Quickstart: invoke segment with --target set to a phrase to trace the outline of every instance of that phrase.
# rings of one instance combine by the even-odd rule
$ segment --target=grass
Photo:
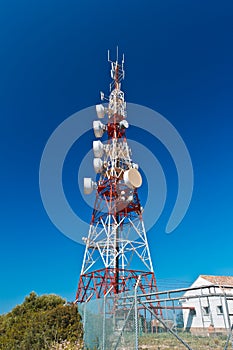
[[[160,333],[158,334],[143,334],[139,339],[140,350],[182,350],[188,349],[181,343],[172,335],[168,333]],[[223,350],[226,342],[226,337],[221,336],[215,337],[216,336],[206,337],[202,337],[194,336],[188,333],[183,333],[178,335],[194,350]]]

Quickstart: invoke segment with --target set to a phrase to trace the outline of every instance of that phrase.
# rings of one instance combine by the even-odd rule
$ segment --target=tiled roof
[[[214,284],[216,284],[222,286],[233,286],[233,276],[214,276],[204,275],[200,275],[200,277]]]

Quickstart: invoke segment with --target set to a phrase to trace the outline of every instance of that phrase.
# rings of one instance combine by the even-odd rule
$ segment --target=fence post
[[[83,308],[83,323],[84,335],[83,340],[84,344],[84,348],[86,348],[86,303],[85,301]]]
[[[231,322],[229,313],[229,309],[227,300],[225,290],[223,290],[225,305],[225,307],[227,315],[229,331],[227,341],[225,346],[224,349],[225,350],[228,348],[229,341],[231,340],[232,346],[232,350],[233,348],[233,342],[232,329],[233,325],[231,325]]]
[[[106,299],[108,295],[111,291],[113,288],[113,286],[111,286],[111,287],[104,296],[103,307],[103,332],[102,336],[103,336],[102,343],[103,345],[102,344],[102,349],[105,350],[106,340]]]
[[[106,295],[104,295],[103,308],[103,334],[102,345],[103,343],[102,349],[105,350],[105,334],[106,320],[105,316],[106,312]]]
[[[140,275],[137,280],[135,287],[135,291],[134,296],[135,300],[134,301],[135,319],[135,350],[138,350],[138,312],[137,295],[137,290],[141,277],[141,275]]]

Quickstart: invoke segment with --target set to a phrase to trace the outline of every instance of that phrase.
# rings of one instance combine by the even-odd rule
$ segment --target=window
[[[196,312],[195,308],[191,309],[190,310],[190,315],[192,316],[196,316]]]
[[[217,306],[217,314],[223,314],[223,307],[224,306],[221,305]]]
[[[208,305],[207,307],[203,307],[203,313],[205,316],[209,315],[210,311]]]

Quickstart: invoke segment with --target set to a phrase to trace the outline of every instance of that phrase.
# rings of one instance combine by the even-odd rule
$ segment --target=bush
[[[52,344],[56,343],[56,344],[68,342],[72,348],[72,344],[82,343],[83,331],[81,320],[81,316],[79,315],[77,306],[72,304],[66,304],[64,299],[55,295],[48,295],[38,296],[33,292],[28,296],[27,296],[22,304],[15,307],[12,311],[5,315],[0,315],[0,350],[46,350],[51,348]]]

